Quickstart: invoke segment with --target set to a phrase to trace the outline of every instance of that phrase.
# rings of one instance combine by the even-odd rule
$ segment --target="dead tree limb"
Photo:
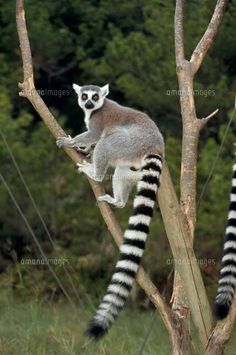
[[[181,208],[185,217],[189,232],[189,242],[191,247],[193,243],[196,218],[196,184],[197,172],[196,168],[197,158],[197,151],[200,131],[210,119],[216,114],[218,110],[216,110],[211,114],[206,117],[201,119],[197,118],[194,99],[193,81],[196,73],[199,69],[204,57],[213,42],[222,19],[227,2],[227,0],[218,0],[210,22],[204,34],[195,49],[190,60],[186,60],[184,52],[183,10],[184,0],[176,0],[175,23],[175,41],[176,67],[180,92],[180,101],[183,126],[182,153],[181,176],[180,184],[181,192]],[[187,305],[185,295],[190,284],[183,283],[182,274],[181,278],[176,274],[174,292],[174,304],[178,311],[177,318],[180,314],[180,322],[183,328],[183,332],[186,332],[188,328],[188,321],[187,316],[183,323],[182,319],[187,313],[186,309]],[[232,324],[234,317],[230,314],[226,321],[220,323],[213,332],[207,346],[207,354],[213,354],[212,347],[216,350],[217,346],[222,352],[226,342],[232,329]],[[211,327],[212,321],[208,306],[203,314],[204,322],[207,326],[205,329],[208,335]],[[204,332],[201,322],[197,325],[201,327],[201,332]],[[234,313],[233,307],[231,313]],[[191,312],[194,317],[191,308]]]
[[[213,330],[211,335],[210,335],[206,349],[205,355],[224,355],[224,349],[227,344],[229,340],[235,324],[236,320],[236,295],[233,304],[232,302],[231,311],[227,318],[223,321],[219,321]]]
[[[175,269],[173,293],[172,298],[172,310],[173,316],[177,324],[179,324],[179,329],[180,333],[183,333],[185,337],[184,350],[189,355],[191,351],[190,334],[190,316],[189,305],[191,304],[184,291],[183,285],[184,281],[181,277],[176,267]],[[175,36],[175,49],[176,63],[177,73],[182,70],[184,64],[185,66],[187,62],[185,59],[184,48],[184,31],[183,27],[184,11],[183,7],[184,3],[184,0],[176,0],[175,16],[174,20]],[[195,324],[199,331],[199,335],[201,339],[201,343],[204,344],[208,336],[207,331],[204,325],[201,320],[196,320]],[[189,227],[189,223],[185,215],[187,227],[189,231],[188,239],[191,240],[191,230]],[[181,187],[183,182],[182,176],[183,158],[183,147],[182,149],[182,155],[181,178]],[[181,105],[181,111],[185,109],[185,104]],[[182,189],[181,192],[181,204],[183,200],[182,197]],[[193,317],[194,317],[195,311],[192,310]],[[179,90],[183,90],[182,85],[181,85]],[[200,315],[196,312],[196,316]],[[185,135],[183,133],[183,140]]]
[[[203,349],[206,344],[211,330],[212,322],[210,307],[201,274],[189,237],[189,231],[188,226],[181,210],[167,166],[164,165],[162,174],[161,185],[158,194],[158,199],[162,215],[170,245],[174,258],[175,264],[175,268],[181,277],[181,280],[186,287],[184,287],[188,302],[183,310],[178,303],[178,307],[172,307],[172,317],[177,327],[181,341],[181,350],[183,354],[190,354],[190,338],[188,328],[188,324],[185,324],[186,318],[188,314],[188,303],[190,308],[194,324],[197,329]]]
[[[182,159],[181,176],[181,206],[183,211],[187,218],[192,238],[193,239],[196,217],[196,178],[197,174],[196,169],[197,150],[200,130],[217,111],[207,117],[202,119],[198,119],[196,114],[193,87],[193,79],[214,39],[222,18],[228,0],[218,0],[210,23],[206,31],[196,47],[189,62],[185,59],[184,50],[183,15],[184,0],[176,0],[175,25],[175,41],[176,63],[176,67],[179,84],[181,111],[183,123]]]

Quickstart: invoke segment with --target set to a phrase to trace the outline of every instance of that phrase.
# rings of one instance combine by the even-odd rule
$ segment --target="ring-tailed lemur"
[[[220,273],[221,275],[219,281],[217,295],[215,301],[215,313],[218,318],[221,319],[225,318],[228,315],[234,296],[236,284],[236,162],[233,166],[232,187],[230,197],[230,203],[228,215],[228,220],[226,229],[224,247],[224,251],[222,261],[222,267]]]
[[[129,223],[124,235],[124,240],[120,250],[119,259],[106,294],[101,303],[87,330],[87,334],[95,339],[102,337],[109,329],[124,306],[133,285],[143,253],[156,198],[156,194],[159,183],[162,166],[162,162],[164,151],[164,143],[161,133],[153,121],[145,114],[139,111],[122,106],[106,98],[109,92],[108,84],[102,87],[91,85],[81,87],[73,83],[73,87],[77,94],[79,106],[85,111],[85,121],[88,131],[73,138],[69,137],[61,137],[56,140],[59,147],[64,145],[72,147],[85,146],[89,149],[92,144],[96,144],[92,158],[92,163],[84,162],[79,164],[79,172],[83,172],[96,181],[102,181],[109,165],[115,167],[115,172],[113,178],[113,197],[108,195],[100,196],[98,201],[105,201],[118,207],[123,207],[127,202],[130,190],[135,183],[137,184],[137,193],[133,203],[133,213],[129,219]]]

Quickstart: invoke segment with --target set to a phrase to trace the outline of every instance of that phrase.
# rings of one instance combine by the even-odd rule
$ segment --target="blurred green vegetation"
[[[91,83],[102,85],[110,83],[110,97],[123,104],[147,111],[163,131],[166,143],[166,156],[178,194],[181,152],[181,121],[177,81],[175,67],[173,27],[174,1],[151,0],[147,2],[141,0],[85,1],[74,0],[48,1],[25,0],[26,14],[32,49],[36,86],[41,92],[43,98],[68,133],[77,134],[84,129],[83,114],[78,107],[71,85],[75,82],[81,85]],[[0,171],[5,178],[28,219],[47,257],[58,260],[66,260],[65,266],[51,265],[73,300],[96,302],[103,294],[112,273],[117,255],[117,251],[96,206],[96,202],[85,178],[77,173],[75,168],[62,151],[58,151],[54,140],[29,103],[18,96],[17,82],[22,80],[21,61],[15,25],[15,1],[10,0],[1,4],[0,13],[0,127],[12,150],[54,240],[55,249],[51,244],[19,178],[1,138],[0,143]],[[202,132],[199,148],[198,165],[198,193],[199,197],[218,151],[233,109],[236,78],[236,32],[235,28],[236,0],[231,0],[229,4],[217,37],[196,78],[194,85],[198,117],[203,117],[219,107],[219,112]],[[63,294],[46,265],[28,265],[26,259],[41,259],[41,255],[7,193],[4,186],[0,184],[0,288],[11,289],[16,298],[29,300],[37,298],[43,302],[61,302]],[[232,163],[234,159],[235,124],[233,120],[212,176],[199,204],[195,248],[210,297],[214,296],[227,213]],[[168,299],[171,292],[171,254],[159,211],[157,206],[143,263],[153,280]],[[186,2],[185,19],[185,47],[188,58],[208,24],[215,5],[214,0],[198,1]],[[114,210],[123,228],[125,228],[131,207],[131,200],[123,210]],[[142,292],[138,288],[132,304],[146,309],[148,305]],[[105,181],[107,191],[111,189],[110,181]],[[144,315],[140,314],[139,319],[141,325]],[[76,290],[70,285],[73,280]],[[65,267],[69,273],[70,279],[65,272]],[[100,354],[109,354],[105,350]]]

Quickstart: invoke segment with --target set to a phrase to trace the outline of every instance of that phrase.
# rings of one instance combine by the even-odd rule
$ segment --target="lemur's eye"
[[[85,100],[88,98],[88,95],[86,94],[82,94],[82,100],[86,101]]]
[[[92,98],[93,98],[94,101],[98,101],[99,99],[99,95],[98,94],[94,94]]]

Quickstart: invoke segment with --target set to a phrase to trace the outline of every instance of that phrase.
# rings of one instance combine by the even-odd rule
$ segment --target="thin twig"
[[[201,129],[207,124],[210,119],[218,113],[219,109],[216,109],[216,110],[207,116],[202,118],[198,120],[200,126],[200,130]]]

